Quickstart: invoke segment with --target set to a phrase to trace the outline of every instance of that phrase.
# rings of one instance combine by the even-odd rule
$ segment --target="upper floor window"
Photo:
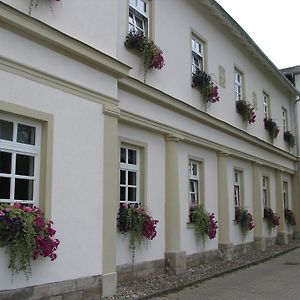
[[[235,170],[234,173],[234,205],[237,206],[241,206],[241,182],[242,172],[240,171]]]
[[[39,180],[41,127],[39,124],[28,122],[22,119],[7,117],[0,114],[0,198],[0,202],[4,202],[8,203],[17,202],[25,204],[33,204],[38,205],[39,189]]]
[[[129,32],[137,32],[141,33],[145,36],[149,36],[149,2],[146,0],[129,0]]]
[[[289,201],[288,188],[288,182],[284,181],[283,182],[283,200],[284,208],[289,208],[289,203],[288,199]]]
[[[190,204],[199,204],[200,200],[199,198],[200,192],[199,194],[200,176],[200,166],[198,162],[193,161],[189,161],[189,196]]]
[[[269,207],[270,203],[269,194],[269,177],[265,176],[263,176],[262,186],[263,190],[263,204],[264,208],[265,208]]]
[[[236,69],[235,68],[234,75],[234,81],[235,99],[237,101],[242,100],[243,96],[243,76],[241,72]]]
[[[203,43],[194,37],[193,36],[191,40],[192,52],[192,74],[196,73],[196,72],[201,70],[202,72],[204,69],[204,43]]]
[[[132,146],[128,146],[122,145],[120,149],[120,203],[140,203],[139,195],[140,193],[140,150]]]
[[[282,112],[283,128],[283,132],[284,132],[288,131],[288,125],[287,110],[284,108],[282,108]]]
[[[263,106],[264,118],[270,118],[270,98],[268,94],[264,93],[263,94]]]

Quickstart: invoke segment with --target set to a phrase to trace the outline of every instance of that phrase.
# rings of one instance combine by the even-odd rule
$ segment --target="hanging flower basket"
[[[140,206],[133,204],[128,205],[126,204],[121,204],[119,210],[117,221],[117,227],[120,232],[125,235],[129,234],[129,247],[132,253],[132,262],[134,263],[135,254],[135,250],[141,245],[143,241],[149,241],[154,239],[157,235],[156,226],[159,221],[152,218],[148,211]]]
[[[254,106],[253,108],[252,104],[245,100],[240,100],[236,101],[236,108],[238,112],[242,116],[244,121],[246,121],[250,124],[255,122],[256,116]]]
[[[295,136],[289,131],[285,131],[284,134],[284,140],[288,145],[291,149],[292,148],[295,146]]]
[[[214,103],[219,101],[220,99],[218,92],[218,86],[215,85],[212,80],[211,76],[206,73],[206,72],[199,70],[197,72],[193,74],[192,79],[192,87],[197,88],[200,92],[203,98],[204,102],[209,103]]]
[[[296,219],[294,214],[290,209],[286,208],[285,207],[284,213],[285,219],[288,225],[291,226],[295,226],[296,224]]]
[[[27,280],[31,275],[31,260],[36,259],[40,256],[44,257],[48,257],[53,261],[57,258],[56,251],[60,241],[54,237],[56,232],[52,227],[53,222],[49,220],[45,219],[44,215],[39,208],[35,207],[24,206],[16,202],[14,205],[0,204],[0,247],[6,247],[8,253],[10,258],[9,268],[11,269],[12,275],[21,271],[25,274]]]
[[[264,124],[265,128],[269,133],[270,137],[272,140],[277,137],[277,136],[279,132],[279,127],[276,122],[271,119],[273,118],[265,118],[264,120]]]
[[[255,227],[252,214],[247,211],[249,210],[239,207],[240,206],[235,206],[235,220],[237,224],[239,224],[242,234],[242,235],[244,239],[249,230],[250,231]]]
[[[149,69],[154,69],[161,70],[165,64],[163,55],[163,51],[150,39],[139,32],[130,32],[126,37],[124,44],[127,49],[134,49],[140,53],[143,61],[145,76]]]
[[[209,213],[204,209],[203,205],[192,204],[189,211],[189,216],[190,222],[194,224],[195,234],[198,237],[202,238],[203,244],[205,241],[205,237],[208,236],[210,240],[216,237],[217,229],[218,228],[214,213]]]
[[[281,225],[280,224],[280,217],[275,213],[273,211],[269,206],[268,208],[264,208],[264,217],[267,222],[268,227],[269,231],[270,231],[277,226]]]

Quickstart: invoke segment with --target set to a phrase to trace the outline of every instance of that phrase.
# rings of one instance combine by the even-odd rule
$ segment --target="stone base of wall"
[[[279,245],[283,245],[288,244],[289,240],[288,235],[286,232],[278,232],[277,237],[277,242]]]
[[[267,248],[276,244],[276,236],[272,237],[255,237],[254,240],[255,247],[257,250],[266,251]]]
[[[249,252],[250,251],[255,249],[255,243],[253,242],[248,242],[250,243],[245,243],[237,245],[234,246],[234,253],[237,254],[245,254]]]
[[[126,264],[117,266],[118,282],[119,283],[125,282],[134,279],[143,278],[152,276],[164,273],[165,271],[165,263],[164,259],[160,259],[162,260],[158,260],[146,262],[131,264]]]
[[[195,253],[187,256],[186,261],[187,259],[187,267],[192,267],[197,266],[204,263],[208,262],[212,262],[217,260],[219,256],[218,250],[209,250],[211,251],[207,251],[200,253]]]
[[[234,251],[234,247],[233,243],[229,243],[227,244],[219,244],[218,247],[219,258],[222,260],[229,261],[231,261],[233,258]]]
[[[6,290],[0,291],[0,300],[15,300],[19,299],[36,300],[95,300],[100,298],[101,294],[101,283],[102,279],[101,276],[93,276],[71,280],[64,281],[38,285],[29,287],[16,289],[12,290]]]

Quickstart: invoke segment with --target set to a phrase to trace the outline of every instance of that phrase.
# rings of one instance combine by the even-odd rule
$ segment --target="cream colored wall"
[[[7,267],[9,262],[4,248],[0,248],[0,290],[3,290],[88,276],[102,274],[102,264],[101,260],[102,250],[102,223],[101,219],[102,211],[103,172],[102,151],[103,122],[102,105],[87,100],[4,71],[0,71],[0,79],[1,83],[0,100],[23,107],[52,115],[54,120],[53,139],[52,184],[50,182],[51,198],[51,217],[61,243],[57,252],[59,258],[54,262],[41,258],[32,263],[32,278],[26,281],[22,273],[14,276],[12,283]],[[84,267],[81,266],[84,260]]]
[[[150,242],[148,247],[143,247],[136,251],[135,262],[139,262],[155,260],[164,258],[165,246],[165,144],[164,137],[160,135],[126,125],[120,123],[119,130],[119,137],[132,140],[134,144],[138,145],[142,143],[146,146],[145,149],[146,153],[145,158],[146,158],[145,165],[140,167],[146,167],[145,185],[146,193],[146,205],[154,219],[160,220],[157,226],[157,237]],[[128,238],[124,238],[124,236],[118,233],[117,240],[117,265],[131,263],[132,259],[130,250],[129,252]]]
[[[218,219],[218,204],[217,200],[218,198],[216,186],[217,184],[217,166],[216,153],[205,149],[184,143],[180,144],[180,155],[179,166],[180,196],[181,226],[181,234],[183,249],[187,255],[212,250],[218,248],[218,235],[215,239],[211,240],[207,237],[204,244],[200,238],[200,240],[195,238],[194,227],[187,224],[189,221],[189,209],[190,205],[189,200],[189,181],[188,166],[189,158],[201,162],[203,173],[199,174],[203,177],[203,184],[200,188],[204,189],[204,199],[200,199],[200,203],[204,205],[206,210],[210,213],[215,213],[217,221]]]
[[[104,1],[86,0],[84,3],[79,0],[64,0],[59,2],[51,1],[52,11],[49,5],[48,1],[40,1],[37,7],[32,9],[31,16],[47,24],[56,29],[114,57],[116,53],[116,38],[118,22],[118,11],[117,7],[119,1],[115,0],[102,0]],[[29,13],[30,0],[18,1],[20,0],[4,0],[3,2],[27,14]]]
[[[270,95],[272,108],[271,116],[278,124],[281,130],[273,144],[287,151],[283,140],[281,107],[284,106],[288,110],[290,127],[294,131],[290,102],[291,98],[278,84],[257,60],[252,58],[246,50],[246,46],[242,46],[228,33],[228,29],[218,23],[217,18],[212,16],[202,7],[198,5],[192,5],[193,1],[172,0],[152,1],[154,13],[153,30],[152,36],[156,44],[163,50],[166,64],[161,71],[150,70],[147,77],[147,84],[159,89],[199,109],[204,109],[200,94],[197,90],[191,88],[191,48],[190,44],[191,32],[195,33],[206,42],[207,52],[207,66],[206,70],[214,79],[218,80],[219,73],[218,69],[221,64],[226,70],[226,88],[219,87],[220,102],[212,105],[207,109],[207,113],[243,130],[252,135],[269,142],[269,138],[263,124],[263,110],[262,103],[264,90]],[[245,98],[252,103],[252,95],[254,91],[257,96],[257,120],[254,124],[248,125],[242,122],[240,115],[236,112],[234,97],[234,69],[235,65],[245,74]],[[141,60],[137,54],[124,48],[124,43],[127,27],[127,1],[123,1],[119,6],[120,14],[120,22],[117,53],[118,58],[133,67],[130,74],[135,78],[143,81],[143,73]],[[166,22],[166,15],[169,21]]]

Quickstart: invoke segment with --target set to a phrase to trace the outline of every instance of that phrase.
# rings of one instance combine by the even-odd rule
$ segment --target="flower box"
[[[279,132],[279,127],[276,122],[271,119],[273,118],[265,118],[264,120],[264,124],[265,128],[268,132],[271,139],[272,139],[276,138]]]
[[[253,217],[251,213],[246,209],[242,208],[238,206],[235,206],[235,220],[237,224],[239,224],[242,234],[243,238],[245,237],[249,230],[250,232],[255,226],[253,221]]]
[[[255,122],[256,116],[254,107],[248,101],[244,100],[239,100],[237,101],[236,102],[236,108],[238,112],[242,116],[244,121],[246,121],[250,124]]]
[[[285,131],[284,134],[284,140],[288,145],[289,147],[293,148],[295,145],[295,136],[289,131]]]
[[[265,209],[264,207],[264,217],[267,222],[269,230],[270,231],[277,226],[281,225],[280,224],[280,217],[275,213],[273,211],[270,207],[266,207]]]

